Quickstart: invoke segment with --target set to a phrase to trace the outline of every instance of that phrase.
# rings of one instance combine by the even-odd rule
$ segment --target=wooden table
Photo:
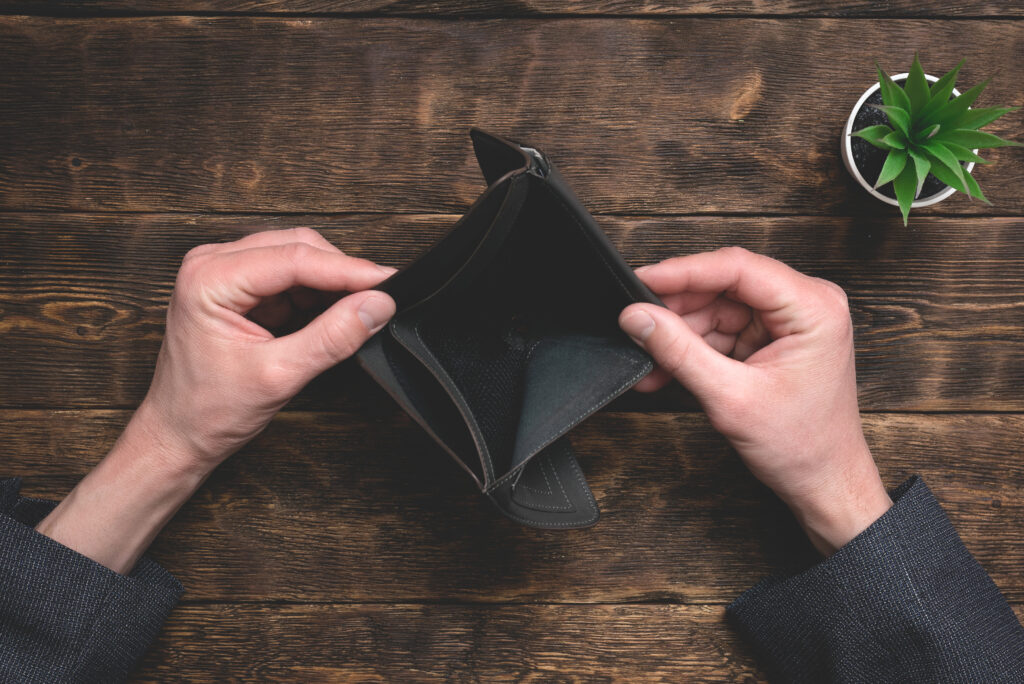
[[[1003,148],[976,175],[994,207],[958,196],[900,223],[896,209],[873,202],[845,173],[838,153],[839,129],[879,62],[892,73],[906,70],[916,48],[928,70],[941,73],[966,56],[961,83],[993,78],[982,105],[1024,104],[1024,6],[1015,2],[930,0],[647,3],[640,0],[489,0],[466,12],[454,1],[101,0],[60,3],[1,0],[0,5],[0,438],[6,473],[23,475],[26,494],[59,499],[109,448],[147,388],[176,268],[189,247],[265,229],[309,224],[347,251],[400,267],[442,234],[483,188],[466,133],[474,123],[537,144],[552,157],[632,265],[737,243],[841,284],[849,294],[856,328],[861,403],[867,434],[887,484],[922,473],[975,555],[1022,616],[1024,611],[1024,154]],[[431,441],[354,367],[341,366],[306,389],[255,442],[218,471],[159,538],[152,553],[184,582],[188,592],[139,670],[137,680],[455,681],[755,681],[763,678],[749,651],[724,624],[724,606],[758,579],[808,558],[808,547],[786,510],[751,477],[682,391],[623,399],[576,430],[576,443],[605,517],[593,530],[538,532],[501,519]],[[993,132],[1024,140],[1019,113],[993,124]]]

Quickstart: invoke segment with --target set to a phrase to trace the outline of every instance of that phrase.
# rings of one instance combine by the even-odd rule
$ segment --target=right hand
[[[688,388],[701,403],[714,427],[728,438],[750,470],[790,507],[816,547],[827,556],[865,529],[892,505],[863,435],[857,400],[852,326],[845,292],[834,283],[801,274],[778,261],[732,246],[718,251],[676,258],[636,270],[639,277],[662,298],[668,309],[649,304],[632,304],[620,314],[620,327],[655,358],[660,367],[637,386],[640,391],[654,391],[674,378]]]

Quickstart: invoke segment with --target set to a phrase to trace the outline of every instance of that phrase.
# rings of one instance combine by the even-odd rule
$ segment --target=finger
[[[729,356],[733,351],[737,338],[737,334],[728,334],[716,330],[703,335],[703,339],[712,349],[725,356]]]
[[[255,232],[234,241],[201,245],[191,251],[192,255],[197,256],[204,254],[229,252],[252,248],[286,244],[293,242],[300,242],[329,251],[341,251],[317,231],[307,227],[297,227],[288,229]]]
[[[638,269],[637,274],[656,294],[669,294],[683,292],[728,292],[747,305],[763,311],[777,311],[799,303],[802,292],[806,291],[812,279],[771,258],[736,247],[728,247],[720,250],[671,259],[654,265]]]
[[[371,336],[382,328],[395,313],[395,303],[386,293],[372,290],[350,295],[341,299],[303,328],[289,335],[277,339],[270,343],[271,352],[280,365],[297,367],[297,374],[303,385],[317,375],[354,354]]]
[[[771,343],[772,339],[760,317],[755,315],[749,324],[739,333],[733,350],[732,357],[740,361],[744,361],[757,351]]]
[[[683,314],[701,309],[719,298],[719,292],[681,292],[661,296],[662,301],[666,307],[678,314]]]
[[[619,319],[620,326],[653,356],[657,363],[703,401],[710,399],[718,395],[723,387],[735,388],[743,383],[751,369],[744,365],[715,351],[678,316],[662,307],[650,304],[633,304],[623,310]]]
[[[655,369],[635,385],[633,389],[642,392],[653,392],[659,390],[675,379],[666,371],[659,367],[655,367]]]
[[[301,242],[292,242],[286,244],[260,247],[216,254],[212,258],[216,260],[213,272],[223,287],[220,293],[223,297],[221,304],[243,314],[258,304],[261,298],[282,292],[297,285],[327,291],[359,291],[375,286],[394,272],[395,270],[337,252],[323,250]]]
[[[704,336],[713,331],[735,334],[745,328],[751,319],[752,313],[750,307],[725,298],[716,298],[712,303],[698,310],[682,315],[683,320],[699,335]]]

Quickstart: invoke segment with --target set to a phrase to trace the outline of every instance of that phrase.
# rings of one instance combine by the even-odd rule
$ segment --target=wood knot
[[[761,99],[763,86],[763,80],[760,71],[755,69],[740,87],[733,99],[733,103],[730,112],[730,118],[734,121],[738,121],[746,118],[756,104]]]

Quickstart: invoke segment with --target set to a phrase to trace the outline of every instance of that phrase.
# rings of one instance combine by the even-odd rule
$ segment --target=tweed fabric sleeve
[[[34,527],[56,504],[52,502],[19,497],[20,479],[0,479],[0,682],[112,682],[124,680],[162,627],[164,621],[184,590],[180,583],[152,559],[142,558],[130,575],[121,575],[35,531]]]
[[[867,529],[827,559],[794,577],[765,579],[727,607],[727,617],[753,646],[773,682],[1024,682],[1024,629],[991,579],[966,548],[935,498],[921,479],[914,476],[892,492],[894,506]]]

